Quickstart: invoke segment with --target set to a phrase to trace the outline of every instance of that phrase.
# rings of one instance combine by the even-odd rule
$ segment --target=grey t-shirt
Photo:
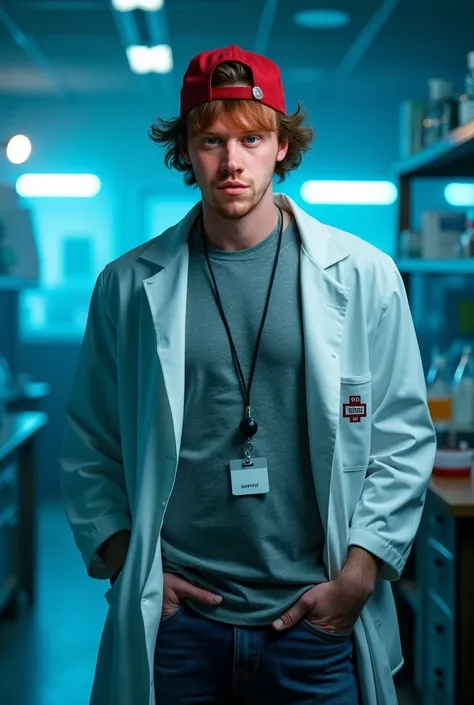
[[[306,408],[305,368],[299,269],[301,240],[294,220],[283,233],[281,252],[251,388],[251,410],[258,425],[253,456],[267,458],[270,492],[253,496],[233,496],[231,488],[229,461],[243,457],[239,424],[245,414],[244,395],[223,322],[218,309],[198,223],[193,227],[189,241],[189,264],[185,350],[185,406],[181,448],[175,485],[166,511],[162,533],[162,553],[165,572],[176,573],[192,583],[224,596],[221,605],[210,608],[194,600],[188,602],[198,613],[222,622],[238,625],[259,626],[270,624],[314,585],[328,580],[321,556],[325,538],[316,501],[310,457]],[[278,228],[257,246],[241,251],[224,251],[208,246],[213,271],[245,379],[247,385],[278,242]]]

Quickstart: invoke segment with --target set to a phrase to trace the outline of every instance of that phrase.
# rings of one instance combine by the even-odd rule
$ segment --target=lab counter
[[[22,412],[5,414],[0,423],[0,616],[15,616],[19,594],[25,595],[28,604],[33,605],[35,601],[35,570],[37,529],[36,524],[35,460],[36,452],[36,441],[38,433],[47,423],[48,417],[44,412]]]
[[[423,705],[464,705],[471,703],[474,690],[474,670],[472,656],[472,636],[474,632],[474,483],[472,478],[451,480],[433,477],[430,482],[422,519],[413,550],[410,564],[401,580],[395,584],[395,592],[401,599],[399,612],[405,628],[403,648],[408,658],[407,667],[413,672],[413,683]]]

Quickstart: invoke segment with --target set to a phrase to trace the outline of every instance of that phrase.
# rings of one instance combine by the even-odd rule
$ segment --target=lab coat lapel
[[[179,454],[184,412],[185,390],[185,334],[189,255],[187,240],[193,223],[200,213],[200,204],[197,204],[178,225],[154,240],[149,249],[143,253],[140,258],[160,268],[157,273],[143,281],[144,286],[152,316],[156,338],[157,352],[172,416],[177,458]]]
[[[288,198],[281,196],[277,200],[285,209],[291,206],[302,241],[300,257],[300,281],[302,300],[302,314],[304,337],[307,412],[311,460],[319,512],[327,537],[331,480],[340,410],[341,349],[346,312],[349,299],[350,289],[338,282],[331,268],[349,255],[332,236],[330,229],[307,214]]]

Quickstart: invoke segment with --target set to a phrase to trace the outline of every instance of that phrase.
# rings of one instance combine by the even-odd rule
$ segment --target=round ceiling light
[[[30,155],[32,150],[31,142],[27,136],[19,134],[12,137],[8,142],[6,149],[6,155],[10,162],[17,165],[26,162]]]
[[[346,12],[337,10],[330,10],[314,9],[312,10],[305,10],[298,12],[294,15],[294,21],[297,26],[308,28],[325,29],[336,29],[347,25],[350,21],[350,17]]]

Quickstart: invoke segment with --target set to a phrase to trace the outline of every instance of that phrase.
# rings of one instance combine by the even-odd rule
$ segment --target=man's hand
[[[176,610],[184,599],[188,598],[199,601],[206,605],[214,606],[215,607],[221,603],[223,598],[204,589],[195,586],[190,583],[176,574],[164,573],[164,594],[162,612],[162,617],[170,614]]]
[[[313,624],[324,631],[342,634],[350,634],[362,610],[374,590],[376,578],[382,562],[370,553],[361,548],[353,546],[350,550],[349,556],[341,573],[338,577],[327,583],[322,583],[304,593],[298,602],[273,623],[274,628],[280,631],[290,628],[304,618],[308,619]]]
[[[114,534],[99,547],[98,552],[100,556],[106,565],[109,573],[109,577],[114,576],[124,565],[129,546],[131,534],[130,531],[123,530]]]

